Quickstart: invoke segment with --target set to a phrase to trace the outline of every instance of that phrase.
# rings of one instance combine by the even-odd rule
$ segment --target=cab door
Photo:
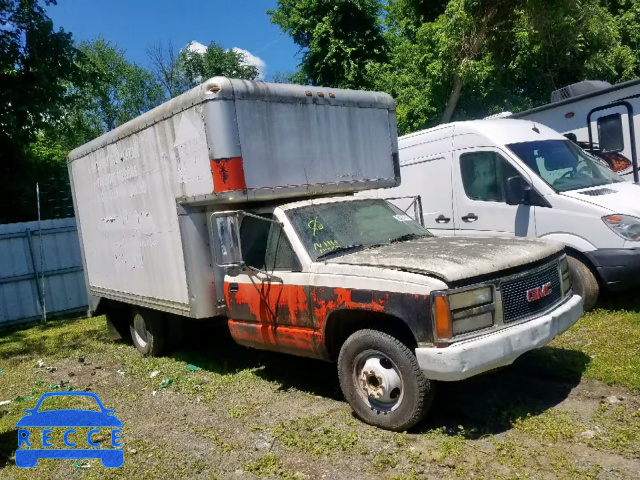
[[[507,205],[506,200],[506,181],[508,177],[519,176],[531,186],[531,180],[528,174],[515,167],[497,147],[479,147],[454,152],[455,199],[456,235],[499,236],[511,235],[520,236],[536,236],[535,211],[533,205]]]
[[[246,267],[240,274],[232,276],[225,274],[224,281],[224,290],[231,334],[238,343],[256,348],[269,349],[306,356],[316,356],[316,346],[309,302],[309,272],[303,272],[300,262],[280,224],[273,221],[273,215],[263,215],[264,219],[248,216],[243,219],[240,228],[241,248]]]

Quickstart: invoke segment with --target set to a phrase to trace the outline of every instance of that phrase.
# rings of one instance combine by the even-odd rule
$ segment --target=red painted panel
[[[243,167],[243,159],[240,157],[232,157],[234,158],[213,159],[210,161],[214,187],[214,193],[218,193],[235,190],[246,190],[246,182]]]

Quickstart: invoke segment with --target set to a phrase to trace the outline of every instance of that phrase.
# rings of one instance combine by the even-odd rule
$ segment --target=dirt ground
[[[247,349],[234,345],[224,327],[209,327],[188,340],[189,347],[163,358],[142,358],[131,344],[107,340],[103,318],[62,321],[0,336],[0,400],[13,400],[0,408],[0,478],[231,478],[388,479],[440,478],[640,479],[640,396],[637,389],[609,385],[583,375],[593,360],[588,348],[553,345],[521,357],[513,366],[462,382],[436,385],[438,397],[427,419],[411,432],[397,434],[370,427],[356,419],[340,393],[334,364]],[[70,389],[96,392],[107,408],[113,408],[123,424],[124,468],[106,470],[99,461],[41,460],[35,469],[19,469],[12,460],[17,443],[16,423],[25,408],[32,408],[42,392]],[[567,340],[574,343],[582,340],[569,336]],[[627,368],[623,362],[610,368]]]

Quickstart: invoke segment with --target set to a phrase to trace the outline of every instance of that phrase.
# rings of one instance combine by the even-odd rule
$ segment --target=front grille
[[[546,310],[561,300],[562,296],[560,281],[557,265],[554,263],[548,267],[534,273],[503,283],[501,287],[503,306],[504,323],[508,323],[516,321]],[[542,287],[550,282],[552,291],[546,296],[529,301],[529,291]],[[531,296],[536,298],[536,294],[532,291]]]

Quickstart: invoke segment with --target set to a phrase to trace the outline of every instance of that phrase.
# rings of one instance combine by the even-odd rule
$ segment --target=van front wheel
[[[600,288],[597,280],[590,268],[580,260],[571,256],[567,256],[570,277],[574,293],[579,295],[583,298],[584,304],[584,311],[589,311],[594,308],[599,295]]]
[[[380,331],[365,329],[356,332],[349,337],[342,346],[338,360],[338,370],[340,383],[343,394],[357,416],[365,422],[378,427],[394,431],[404,431],[418,423],[430,408],[433,398],[433,390],[430,381],[424,377],[414,354],[409,348],[396,338]]]

